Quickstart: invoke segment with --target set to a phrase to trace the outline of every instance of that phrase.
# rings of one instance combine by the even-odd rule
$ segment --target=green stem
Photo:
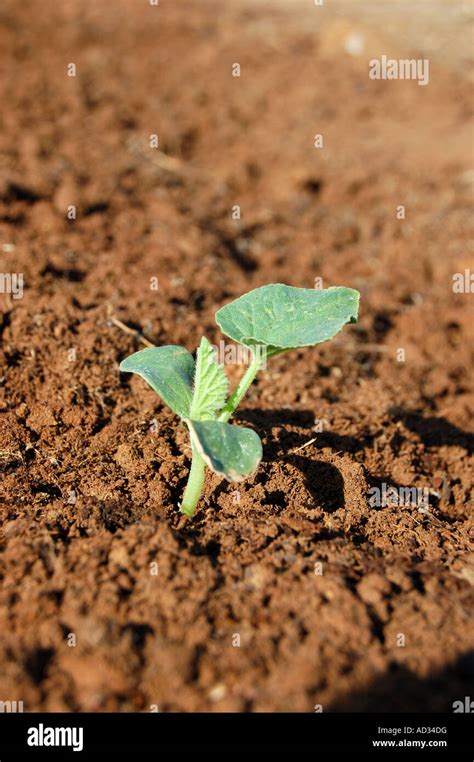
[[[194,445],[192,445],[192,460],[191,467],[180,510],[180,512],[192,518],[204,486],[205,474],[205,470],[206,466],[204,461]]]
[[[234,412],[242,400],[261,367],[261,360],[254,356],[251,363],[224,407],[219,415],[218,420],[222,422],[227,422]]]
[[[204,486],[206,464],[195,446],[192,444],[192,460],[191,467],[180,510],[180,512],[192,518]],[[227,422],[237,408],[257,374],[261,367],[262,361],[254,356],[252,361],[239,383],[222,410],[217,420],[223,422]]]

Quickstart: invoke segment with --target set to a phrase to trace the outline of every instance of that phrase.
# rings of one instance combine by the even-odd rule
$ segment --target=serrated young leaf
[[[196,357],[194,388],[189,417],[194,420],[212,420],[225,404],[229,386],[229,382],[222,366],[217,363],[215,350],[205,337],[202,337],[200,345],[197,350]]]
[[[216,473],[224,477],[229,481],[240,481],[251,475],[257,467],[262,457],[262,446],[260,438],[252,429],[212,420],[201,421],[187,420],[186,422],[190,431],[192,441],[205,463]]]

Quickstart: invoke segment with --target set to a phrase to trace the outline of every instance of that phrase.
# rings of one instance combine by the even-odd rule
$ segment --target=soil
[[[387,16],[346,3],[314,9],[312,3],[172,2],[43,1],[40,6],[4,0],[1,9],[0,252],[2,273],[24,273],[23,299],[0,293],[0,380],[2,500],[1,700],[22,700],[26,711],[261,711],[452,711],[452,702],[472,693],[474,665],[472,518],[473,293],[454,293],[452,277],[469,267],[472,184],[472,61],[461,46],[472,20],[460,2],[449,17],[433,12],[430,27],[410,22],[408,4],[387,4]],[[180,516],[178,506],[189,467],[189,447],[177,420],[142,379],[118,373],[119,361],[145,344],[181,344],[193,351],[203,333],[213,342],[222,339],[213,319],[217,307],[248,290],[272,281],[312,288],[316,279],[361,290],[361,320],[329,343],[272,360],[252,388],[237,418],[262,434],[265,458],[257,474],[237,487],[210,473],[195,520]],[[382,53],[398,57],[430,57],[430,83],[369,80],[367,60]],[[429,504],[372,506],[369,497],[385,485],[429,490]],[[244,369],[226,367],[234,383]],[[313,147],[315,133],[323,134],[323,148]],[[160,149],[149,147],[155,133]],[[238,61],[242,76],[231,76]]]

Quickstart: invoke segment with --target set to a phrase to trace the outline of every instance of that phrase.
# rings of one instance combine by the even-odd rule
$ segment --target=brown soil
[[[467,695],[474,671],[472,614],[473,556],[469,554],[472,499],[472,293],[452,293],[452,275],[468,267],[472,167],[471,98],[472,62],[432,42],[461,38],[471,20],[461,13],[431,21],[439,37],[403,17],[404,6],[387,3],[387,14],[364,18],[351,4],[321,9],[305,3],[161,1],[158,7],[129,0],[25,3],[3,0],[1,11],[0,235],[2,272],[24,272],[24,298],[16,300],[2,294],[0,372],[2,515],[1,700],[24,700],[25,710],[191,710],[342,710],[451,710],[452,702]],[[327,345],[275,359],[253,387],[238,417],[263,435],[264,461],[255,477],[239,485],[240,505],[231,486],[211,474],[195,520],[180,516],[177,507],[190,465],[186,437],[174,416],[139,378],[119,375],[118,362],[143,344],[118,326],[117,319],[157,344],[182,344],[193,351],[203,332],[213,341],[221,338],[212,318],[218,306],[252,288],[273,281],[311,288],[315,278],[361,290],[361,321]],[[374,55],[404,55],[430,56],[430,83],[369,80],[367,61]],[[369,489],[383,484],[430,489],[430,505],[369,507]],[[418,29],[417,45],[389,32],[391,14],[402,14],[402,28]],[[364,51],[352,56],[344,48],[350,34],[353,48],[363,35]],[[158,133],[161,152],[149,147],[149,135]],[[313,148],[314,133],[324,134],[324,149]],[[243,209],[240,223],[230,216],[236,203]],[[77,206],[77,220],[66,220],[68,206]],[[241,78],[230,76],[234,62],[241,64]],[[406,220],[397,219],[397,206],[406,205]],[[77,77],[67,77],[67,64],[77,65]],[[159,292],[149,289],[152,276],[159,279]],[[228,367],[234,382],[243,369]]]

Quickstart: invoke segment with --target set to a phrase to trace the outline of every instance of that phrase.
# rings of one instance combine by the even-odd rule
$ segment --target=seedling
[[[271,284],[251,291],[218,310],[215,319],[224,334],[250,351],[251,362],[235,389],[228,398],[229,384],[223,365],[218,364],[215,351],[206,338],[202,337],[194,359],[190,352],[180,346],[165,346],[141,350],[122,360],[120,371],[135,373],[143,377],[180,419],[190,434],[192,461],[188,481],[180,508],[182,513],[192,517],[203,490],[206,466],[230,482],[238,482],[251,475],[257,468],[262,456],[261,440],[254,430],[228,423],[266,359],[296,348],[315,345],[333,338],[346,323],[357,322],[359,293],[353,289],[336,287],[323,290],[296,288],[281,284]]]

